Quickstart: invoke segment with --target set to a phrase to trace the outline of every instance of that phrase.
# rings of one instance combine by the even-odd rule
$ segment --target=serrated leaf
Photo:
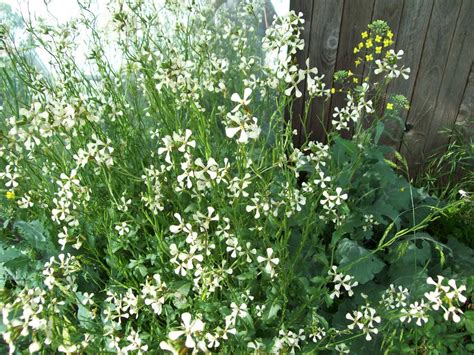
[[[374,255],[370,255],[370,252],[366,249],[360,246],[355,242],[349,239],[345,238],[339,242],[336,252],[336,258],[338,259],[340,267],[349,267],[344,271],[351,275],[361,284],[363,284],[373,279],[376,274],[382,270],[385,265],[379,258]]]

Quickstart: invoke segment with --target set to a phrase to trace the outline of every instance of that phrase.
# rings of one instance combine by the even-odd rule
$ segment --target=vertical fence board
[[[449,137],[445,134],[441,134],[439,130],[452,128],[457,116],[463,97],[468,80],[474,56],[474,23],[471,18],[474,13],[474,1],[469,0],[463,2],[453,38],[437,101],[436,108],[430,122],[429,130],[427,132],[424,149],[424,156],[428,156],[436,153],[441,153],[449,141]]]
[[[424,141],[426,138],[432,116],[436,107],[436,103],[447,60],[454,31],[458,17],[461,4],[461,0],[454,0],[450,1],[435,1],[424,45],[420,66],[418,70],[417,77],[407,121],[413,128],[404,135],[403,144],[401,148],[401,153],[408,159],[411,175],[416,175],[422,162],[427,158],[423,156]]]
[[[343,70],[350,69],[356,76],[362,76],[365,68],[361,65],[355,68],[353,50],[354,46],[359,42],[361,33],[367,28],[367,24],[371,21],[374,4],[374,0],[352,0],[344,2],[343,15],[339,39],[339,46],[337,54],[336,66],[336,70]],[[332,97],[331,104],[331,112],[333,112],[335,107],[343,107],[345,102],[345,95],[337,93]],[[352,133],[343,132],[343,136],[350,137]],[[331,125],[329,119],[328,131]]]
[[[294,10],[297,14],[302,11],[305,20],[303,33],[302,34],[305,44],[304,50],[298,51],[295,58],[298,65],[301,68],[305,67],[305,61],[308,55],[310,49],[311,31],[311,22],[313,7],[313,1],[303,0],[292,0],[290,3],[290,10]],[[302,97],[295,100],[291,109],[292,113],[292,128],[297,130],[297,135],[293,137],[293,142],[295,146],[300,146],[303,142],[303,126],[302,124],[304,107],[306,82],[304,81],[298,85],[299,90],[303,93]]]
[[[404,56],[401,63],[412,70],[408,81],[400,78],[390,84],[387,91],[387,95],[402,94],[410,100],[414,88],[421,57],[426,34],[433,5],[433,0],[414,1],[409,0],[405,1],[401,17],[398,33],[395,32],[396,50],[404,50]],[[399,149],[401,140],[403,133],[403,129],[399,123],[387,122],[386,127],[387,134],[382,137],[381,143]],[[408,112],[401,112],[401,119],[405,124]]]
[[[314,0],[311,33],[312,33],[309,56],[310,60],[310,65],[318,68],[318,75],[324,74],[324,82],[328,87],[332,87],[333,76],[335,69],[343,7],[343,0]],[[326,138],[326,128],[328,124],[330,100],[325,102],[322,98],[316,98],[311,105],[309,112],[307,128],[308,138],[315,141],[325,142]]]
[[[471,65],[471,69],[468,81],[465,90],[463,97],[456,120],[456,125],[463,127],[465,132],[472,135],[474,132],[474,122],[467,121],[474,118],[474,64]]]

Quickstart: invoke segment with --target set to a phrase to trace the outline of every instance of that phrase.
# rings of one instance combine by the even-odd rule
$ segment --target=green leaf
[[[379,258],[374,255],[370,255],[370,252],[353,241],[345,238],[339,242],[336,252],[336,257],[339,261],[339,266],[343,267],[347,266],[346,272],[353,276],[361,285],[373,279],[376,274],[382,270],[385,265]]]
[[[423,240],[420,247],[413,241],[405,241],[394,246],[391,249],[387,260],[390,264],[389,273],[391,282],[400,285],[407,287],[411,287],[416,282],[424,280],[428,276],[424,267],[425,264],[432,259],[432,249],[430,243],[425,240]]]
[[[32,248],[38,251],[42,252],[48,256],[56,255],[58,251],[50,239],[49,233],[44,229],[40,221],[24,222],[26,221],[19,221],[14,224],[14,228],[17,228],[19,231],[21,236],[30,244]]]
[[[25,256],[20,256],[3,263],[4,267],[12,271],[15,271],[19,269],[24,269],[22,268],[28,267],[31,261],[29,257]]]
[[[281,309],[281,305],[275,302],[269,307],[268,306],[268,311],[265,312],[264,316],[264,320],[266,321],[270,321],[276,317],[278,313]]]
[[[474,311],[466,311],[464,314],[464,324],[466,328],[466,330],[472,334],[474,334]]]
[[[383,122],[378,122],[376,126],[376,129],[374,139],[374,143],[377,145],[383,132],[385,127],[384,126]]]
[[[474,250],[458,240],[454,238],[449,238],[447,244],[447,245],[451,250],[450,256],[453,261],[452,265],[458,272],[467,276],[471,276],[474,268]]]

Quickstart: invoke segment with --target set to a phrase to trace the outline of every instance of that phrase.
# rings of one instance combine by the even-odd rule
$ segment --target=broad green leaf
[[[38,251],[42,252],[48,256],[57,254],[57,250],[56,248],[50,239],[49,233],[42,226],[41,222],[37,221],[27,222],[23,221],[19,221],[14,224],[14,228],[18,229],[22,237],[30,244],[32,248]]]
[[[355,242],[344,237],[339,243],[336,252],[336,257],[339,262],[339,266],[343,267],[347,266],[346,272],[351,275],[361,284],[363,284],[373,279],[376,274],[382,270],[385,265],[379,258],[374,255],[370,255],[370,251],[360,246]]]

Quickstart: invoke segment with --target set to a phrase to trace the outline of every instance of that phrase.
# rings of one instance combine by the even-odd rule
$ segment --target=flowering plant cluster
[[[163,6],[153,1],[119,0],[109,2],[110,21],[102,25],[83,2],[81,17],[56,27],[41,21],[26,24],[33,43],[52,54],[52,73],[46,74],[6,36],[1,38],[9,55],[1,77],[3,83],[0,134],[1,229],[0,256],[2,330],[4,351],[15,352],[214,353],[297,353],[367,351],[428,351],[437,347],[436,339],[423,336],[430,326],[472,331],[468,297],[474,285],[468,268],[456,262],[451,249],[425,232],[428,225],[449,206],[410,184],[396,169],[404,169],[400,155],[395,162],[384,159],[389,148],[377,145],[385,124],[407,105],[401,96],[388,99],[387,114],[377,115],[377,91],[392,80],[405,78],[410,72],[399,63],[404,51],[393,51],[393,34],[383,21],[373,22],[354,53],[366,52],[357,62],[374,60],[376,65],[367,77],[357,78],[349,70],[336,73],[337,90],[330,87],[308,60],[302,68],[292,58],[302,47],[302,14],[290,12],[267,26],[263,16],[264,1],[243,1],[235,8],[206,2],[167,0]],[[306,80],[309,104],[316,99],[326,102],[334,95],[345,95],[345,107],[335,108],[327,144],[307,141],[300,147],[293,146],[293,132],[284,114],[301,92],[300,82]],[[93,74],[88,74],[75,60],[77,33],[88,33],[88,61]],[[353,125],[355,129],[352,140],[341,139],[340,133]],[[119,55],[123,62],[115,64],[109,54]],[[24,96],[14,89],[26,84]],[[362,124],[375,121],[369,128]]]

